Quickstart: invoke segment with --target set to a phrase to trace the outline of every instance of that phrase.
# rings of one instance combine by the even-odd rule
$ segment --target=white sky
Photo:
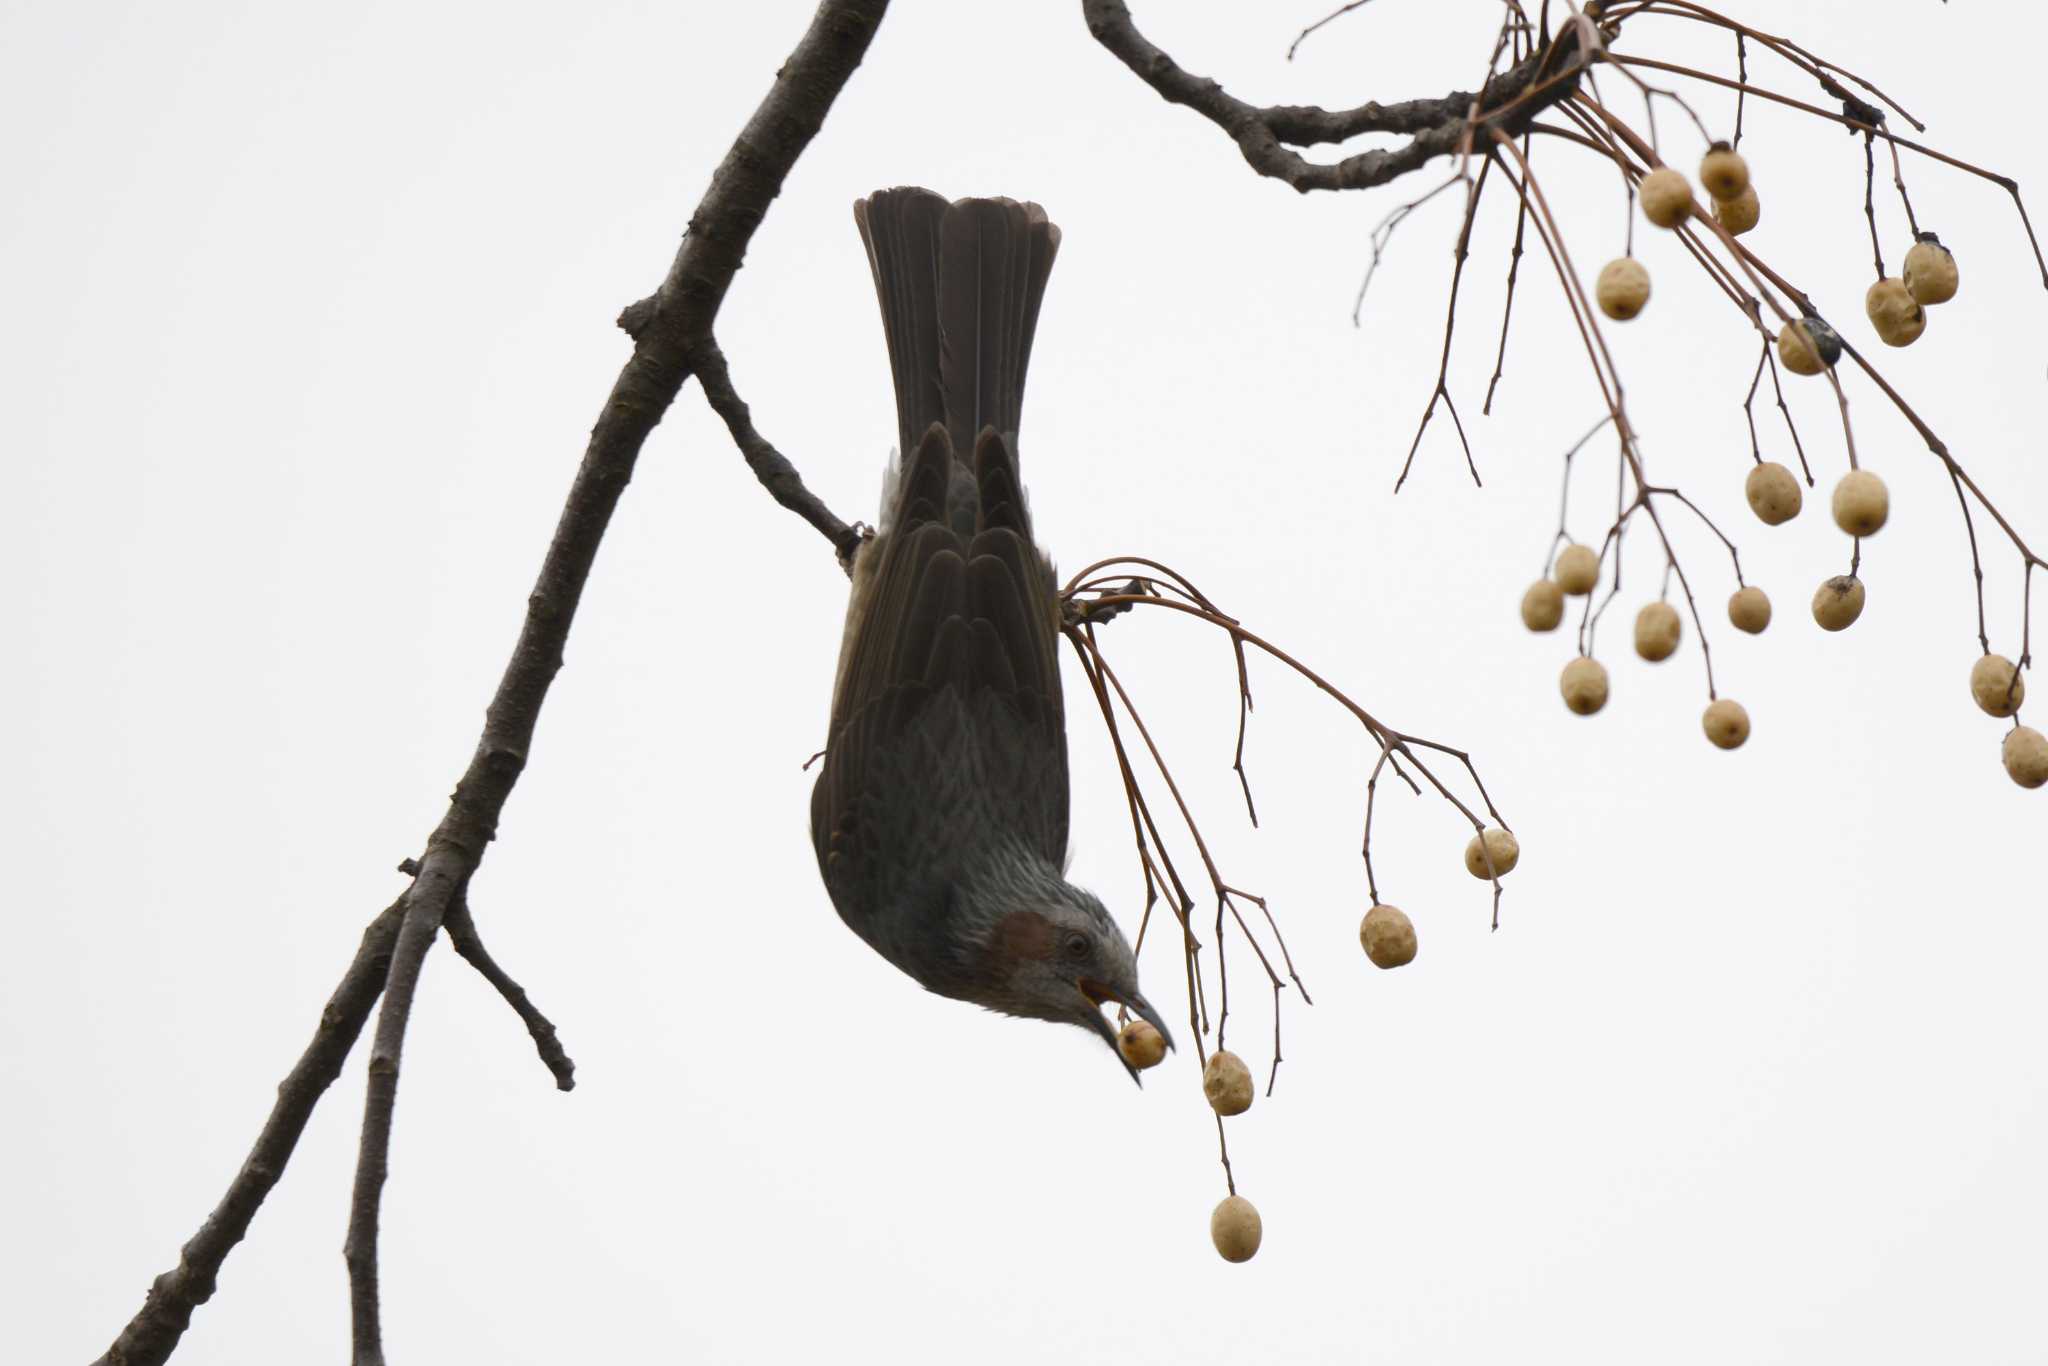
[[[1231,1125],[1240,1187],[1264,1212],[1267,1245],[1250,1265],[1225,1266],[1205,1234],[1222,1182],[1189,1048],[1139,1094],[1093,1039],[927,997],[842,929],[815,879],[802,760],[820,745],[845,583],[818,537],[764,497],[692,387],[653,438],[604,549],[531,759],[473,895],[487,941],[562,1027],[581,1085],[557,1095],[514,1018],[452,953],[431,956],[407,1053],[385,1227],[388,1339],[397,1360],[709,1359],[1796,1362],[2046,1361],[2041,839],[2048,795],[2014,788],[1965,683],[1977,646],[1960,518],[1940,468],[1862,382],[1850,382],[1863,458],[1893,489],[1892,524],[1867,547],[1865,619],[1824,637],[1803,604],[1848,548],[1822,511],[1844,453],[1824,389],[1792,395],[1822,486],[1798,522],[1769,531],[1741,503],[1751,342],[1668,236],[1638,232],[1657,294],[1641,321],[1611,330],[1651,461],[1730,528],[1779,617],[1759,640],[1725,626],[1726,562],[1709,536],[1672,518],[1709,610],[1723,690],[1749,706],[1755,737],[1735,755],[1705,744],[1697,640],[1655,668],[1626,653],[1626,623],[1659,567],[1642,536],[1605,640],[1614,700],[1592,721],[1566,714],[1554,685],[1569,643],[1523,632],[1514,611],[1551,535],[1559,453],[1600,411],[1545,260],[1528,255],[1496,416],[1481,419],[1512,211],[1500,197],[1478,233],[1453,381],[1488,482],[1476,492],[1441,422],[1399,499],[1388,492],[1435,370],[1453,207],[1442,201],[1410,222],[1354,331],[1347,315],[1373,223],[1430,182],[1309,200],[1253,177],[1214,128],[1159,101],[1088,40],[1076,6],[901,3],[754,243],[719,330],[756,419],[843,517],[869,517],[894,424],[883,345],[849,202],[893,182],[1039,198],[1066,230],[1033,365],[1024,454],[1042,534],[1066,567],[1122,550],[1164,558],[1396,725],[1470,747],[1524,845],[1497,935],[1448,807],[1387,794],[1381,889],[1417,920],[1421,958],[1380,974],[1357,951],[1362,738],[1314,692],[1260,667],[1250,756],[1266,829],[1245,831],[1234,792],[1228,651],[1181,621],[1121,622],[1106,633],[1237,883],[1269,893],[1318,1003],[1291,1003],[1280,1092]],[[15,588],[0,775],[10,942],[0,965],[0,1172],[9,1360],[83,1360],[101,1351],[223,1190],[369,918],[392,897],[468,755],[586,432],[629,345],[610,320],[661,277],[691,205],[808,17],[810,5],[305,6],[10,5],[0,15],[0,299],[0,571]],[[2044,543],[2042,290],[2001,191],[1909,158],[1916,209],[1960,255],[1963,291],[1887,369],[2024,531]],[[2044,21],[2029,6],[1835,3],[1741,7],[1895,90],[1945,148],[2028,181],[2048,219],[2036,112]],[[181,1362],[335,1360],[347,1350],[342,1238],[361,1097],[360,1049],[184,1344]],[[1471,84],[1496,9],[1408,2],[1356,14],[1285,65],[1288,38],[1325,6],[1139,6],[1153,38],[1246,98],[1351,103]],[[1868,259],[1858,146],[1839,132],[1764,110],[1745,143],[1765,205],[1754,243],[1860,339]],[[1117,787],[1073,673],[1077,876],[1135,919],[1138,887]],[[1586,275],[1620,247],[1613,177],[1556,143],[1539,160]],[[2018,560],[1982,522],[1996,647],[2017,654]],[[1243,955],[1236,1045],[1263,1072],[1267,1026]],[[1731,63],[1668,23],[1638,22],[1629,45]],[[1167,939],[1147,946],[1147,982],[1179,1019],[1178,962]],[[1689,166],[1698,139],[1665,107],[1666,153]],[[1591,449],[1583,511],[1613,476],[1606,445]],[[1907,233],[1890,197],[1879,213],[1894,270]],[[1751,70],[1803,98],[1814,92],[1760,57]]]

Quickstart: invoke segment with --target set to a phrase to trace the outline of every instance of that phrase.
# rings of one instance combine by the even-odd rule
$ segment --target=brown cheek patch
[[[1034,911],[1017,911],[1003,916],[997,923],[994,945],[997,953],[1005,959],[1045,959],[1052,956],[1057,935],[1054,926],[1046,916]]]

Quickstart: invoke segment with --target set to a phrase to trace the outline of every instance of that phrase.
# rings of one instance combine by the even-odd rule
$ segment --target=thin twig
[[[1864,206],[1872,244],[1876,277],[1879,281],[1885,278],[1885,270],[1874,210],[1874,137],[1866,132],[1863,136],[1866,181]]]
[[[525,990],[501,968],[487,950],[478,934],[466,897],[459,897],[450,907],[443,922],[455,951],[482,975],[521,1019],[533,1040],[540,1059],[554,1077],[558,1089],[565,1092],[574,1089],[574,1064],[559,1042],[556,1027],[532,1002]]]
[[[797,468],[755,429],[749,408],[733,387],[726,358],[714,338],[707,334],[696,340],[691,349],[694,368],[708,403],[723,418],[735,443],[764,488],[783,506],[795,512],[830,541],[842,563],[849,565],[862,536],[860,529],[842,522],[805,484]]]
[[[1882,134],[1896,147],[1903,147],[2000,186],[2010,195],[2033,253],[2044,288],[2048,288],[2048,258],[2044,255],[2021,196],[2017,181],[2010,177],[1987,170],[1918,142],[1894,136],[1879,125],[1830,111],[1754,85],[1676,64],[1649,58],[1613,55],[1606,59],[1616,64],[1666,70],[1725,87],[1739,88],[1752,95],[1791,107],[1813,116],[1834,121],[1855,131]]]
[[[1498,342],[1495,369],[1489,381],[1482,409],[1482,416],[1489,416],[1495,391],[1503,375],[1505,352],[1513,308],[1520,261],[1524,253],[1524,236],[1527,214],[1526,202],[1518,198],[1516,228],[1510,254],[1510,262],[1505,287],[1505,298]],[[1526,157],[1531,131],[1523,134],[1523,148]]]
[[[1447,385],[1448,368],[1455,329],[1455,313],[1474,220],[1493,159],[1489,155],[1483,163],[1477,180],[1469,184],[1464,215],[1454,248],[1454,267],[1446,313],[1438,376],[1408,453],[1394,486],[1394,492],[1398,493],[1409,474],[1421,440],[1440,399],[1451,416],[1475,486],[1484,487],[1471,448]]]
[[[1335,10],[1304,28],[1289,45],[1286,54],[1286,60],[1292,62],[1298,49],[1304,40],[1333,21],[1362,7],[1369,0],[1349,0]]]

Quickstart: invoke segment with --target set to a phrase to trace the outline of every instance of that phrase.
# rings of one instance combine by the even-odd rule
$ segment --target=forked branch
[[[102,1366],[155,1366],[173,1352],[194,1308],[212,1295],[218,1270],[277,1180],[320,1095],[334,1079],[380,994],[388,993],[371,1072],[349,1242],[356,1362],[380,1363],[373,1235],[402,1044],[419,965],[482,859],[531,747],[535,729],[599,546],[649,433],[707,357],[722,381],[719,398],[737,439],[750,430],[711,339],[713,324],[754,232],[865,52],[887,8],[886,0],[826,0],[720,166],[658,291],[629,311],[635,347],[599,414],[535,584],[518,641],[486,713],[485,728],[443,820],[428,840],[408,893],[373,922],[304,1056],[289,1074],[257,1143],[220,1204],[185,1248],[178,1267],[158,1278],[141,1308],[99,1360]],[[837,521],[818,506],[805,517],[838,544]],[[741,440],[751,462],[762,472],[761,447]]]

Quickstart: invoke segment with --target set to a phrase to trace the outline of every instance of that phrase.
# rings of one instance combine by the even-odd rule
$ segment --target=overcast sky
[[[1965,683],[1977,650],[1966,543],[1946,476],[1866,382],[1847,381],[1863,461],[1891,484],[1892,523],[1866,546],[1864,619],[1828,637],[1804,604],[1848,556],[1824,499],[1846,462],[1832,398],[1813,380],[1790,395],[1821,484],[1797,522],[1765,529],[1742,503],[1752,340],[1668,235],[1637,231],[1656,293],[1640,321],[1609,329],[1654,478],[1679,484],[1732,533],[1778,616],[1760,639],[1726,627],[1727,557],[1699,527],[1669,518],[1708,613],[1719,681],[1755,724],[1738,753],[1706,744],[1698,639],[1657,667],[1628,654],[1626,624],[1661,568],[1641,536],[1602,644],[1614,697],[1595,719],[1566,713],[1555,680],[1572,647],[1516,620],[1554,528],[1560,453],[1602,410],[1544,256],[1527,254],[1495,415],[1481,418],[1514,213],[1502,196],[1477,230],[1452,379],[1487,485],[1474,490],[1448,424],[1432,427],[1404,492],[1390,490],[1435,372],[1455,206],[1439,200],[1403,229],[1354,329],[1348,316],[1374,224],[1443,169],[1370,194],[1306,198],[1253,176],[1215,128],[1162,102],[1089,41],[1076,6],[901,2],[753,243],[718,330],[754,416],[841,517],[870,517],[895,426],[884,349],[850,201],[896,182],[1039,199],[1066,231],[1035,353],[1023,448],[1041,536],[1066,568],[1121,551],[1164,559],[1395,725],[1470,749],[1524,847],[1495,934],[1449,807],[1388,791],[1375,833],[1381,888],[1420,928],[1416,963],[1380,973],[1359,954],[1358,825],[1369,746],[1321,695],[1259,665],[1249,761],[1265,828],[1245,828],[1232,774],[1229,652],[1192,622],[1126,619],[1104,632],[1235,883],[1269,894],[1317,1004],[1290,1000],[1279,1092],[1230,1125],[1239,1184],[1266,1220],[1258,1259],[1226,1266],[1206,1236],[1223,1181],[1190,1047],[1137,1091],[1091,1038],[926,996],[841,927],[815,877],[803,760],[821,745],[846,583],[818,536],[763,495],[692,387],[653,437],[604,547],[527,769],[471,897],[485,938],[560,1025],[581,1085],[558,1095],[515,1019],[452,953],[429,958],[406,1055],[385,1221],[386,1335],[396,1361],[658,1360],[2047,1362],[2042,847],[2048,795],[2016,789]],[[102,1350],[223,1191],[337,978],[467,760],[585,436],[629,344],[611,318],[658,281],[709,174],[808,20],[810,4],[356,5],[10,4],[0,11],[1,570],[14,589],[0,726],[0,890],[12,927],[0,968],[0,1255],[9,1361],[83,1361]],[[1908,156],[1915,209],[1959,254],[1963,290],[1886,369],[2024,533],[2048,545],[2042,287],[2008,200],[1996,187]],[[2020,178],[2048,220],[2037,113],[2044,20],[2028,5],[1735,5],[1893,90],[1943,148]],[[1285,63],[1287,41],[1325,6],[1139,5],[1152,38],[1247,99],[1352,103],[1471,85],[1497,8],[1406,0],[1353,14]],[[342,1235],[363,1090],[360,1049],[183,1345],[180,1362],[335,1361],[347,1352]],[[1753,106],[1745,145],[1764,204],[1757,248],[1867,345],[1861,147],[1839,131]],[[1141,891],[1103,732],[1074,706],[1075,874],[1135,925]],[[1556,142],[1538,160],[1586,278],[1622,246],[1613,172]],[[2019,559],[1981,517],[1994,647],[2018,654]],[[1733,66],[1729,45],[1643,19],[1625,48]],[[1575,533],[1597,539],[1613,446],[1588,447]],[[1142,969],[1171,1019],[1186,1015],[1174,945],[1156,939]],[[1266,1007],[1246,986],[1231,1038],[1262,1073]],[[1657,122],[1670,160],[1692,167],[1700,139],[1668,104]],[[1878,214],[1893,269],[1908,240],[1895,196]],[[1804,99],[1818,92],[1753,52],[1751,72]],[[1700,91],[1701,116],[1726,131],[1732,102]]]

